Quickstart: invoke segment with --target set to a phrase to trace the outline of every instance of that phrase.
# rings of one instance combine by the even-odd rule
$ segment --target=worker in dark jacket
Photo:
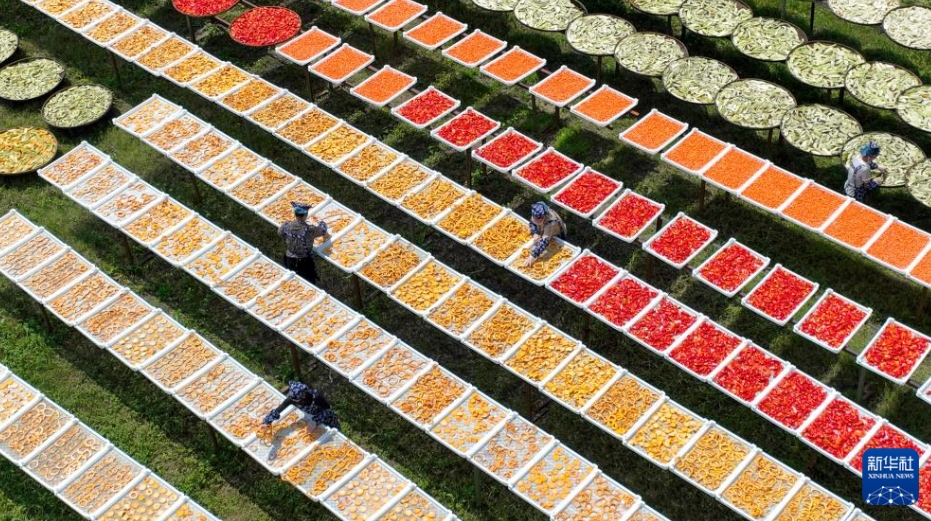
[[[530,266],[544,253],[554,237],[557,237],[564,240],[566,237],[566,226],[561,217],[544,202],[538,202],[531,205],[531,218],[529,224],[530,233],[534,242],[531,248],[531,252],[524,264],[526,266]]]
[[[319,424],[336,429],[340,428],[338,416],[331,408],[323,393],[298,381],[290,381],[288,385],[282,392],[286,394],[285,400],[276,408],[267,414],[263,420],[263,425],[268,425],[280,419],[280,415],[288,406],[293,405],[303,412],[310,416],[313,421]]]
[[[284,239],[286,246],[286,251],[284,259],[284,264],[286,268],[293,271],[306,280],[318,286],[319,279],[314,260],[313,246],[316,239],[327,235],[327,226],[325,222],[319,220],[316,225],[308,224],[307,219],[310,205],[292,201],[291,205],[294,211],[295,219],[282,224],[278,231],[279,236]]]

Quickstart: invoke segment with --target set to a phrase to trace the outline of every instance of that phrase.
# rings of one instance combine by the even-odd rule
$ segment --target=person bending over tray
[[[289,381],[288,386],[281,391],[287,395],[285,399],[278,407],[271,411],[264,417],[262,425],[266,426],[280,419],[281,412],[285,410],[289,405],[293,405],[303,412],[310,416],[313,421],[319,424],[336,429],[340,429],[340,423],[337,415],[331,408],[329,403],[322,392],[299,381]]]
[[[868,193],[878,188],[885,180],[888,170],[876,162],[880,151],[880,146],[872,140],[869,144],[863,145],[847,166],[847,179],[844,185],[844,190],[847,195],[862,203]],[[872,173],[873,169],[879,171],[881,175],[875,178]]]
[[[530,232],[534,241],[530,253],[523,266],[530,266],[543,254],[554,236],[564,240],[566,237],[566,226],[561,217],[544,202],[538,202],[531,205],[531,218],[529,224]]]

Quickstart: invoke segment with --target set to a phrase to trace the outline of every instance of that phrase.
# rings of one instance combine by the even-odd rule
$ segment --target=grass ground
[[[203,425],[182,407],[69,328],[43,328],[33,301],[5,281],[0,284],[0,360],[119,446],[226,520],[333,519],[330,515],[225,443],[214,453]],[[52,55],[66,64],[70,83],[100,82],[115,90],[119,112],[157,92],[182,105],[389,230],[409,238],[452,266],[576,336],[581,336],[581,312],[541,289],[530,285],[422,225],[254,127],[250,127],[199,99],[130,65],[121,64],[122,86],[118,86],[106,54],[19,1],[0,0],[5,24],[24,41],[20,55]],[[877,316],[895,316],[928,332],[929,318],[913,316],[918,289],[835,246],[740,203],[716,195],[703,211],[696,204],[697,184],[652,159],[620,145],[611,135],[573,122],[545,136],[561,150],[665,204],[669,215],[681,210],[819,282],[876,309]],[[0,186],[0,213],[14,207],[57,235],[107,272],[213,341],[251,369],[276,384],[291,375],[284,340],[158,259],[134,266],[125,261],[117,233],[36,177],[3,180]],[[471,520],[526,520],[544,518],[502,487],[484,478],[480,490],[472,491],[472,467],[327,370],[306,366],[304,371],[330,394],[350,438],[385,458],[462,517]],[[594,325],[586,343],[668,393],[672,398],[740,435],[849,500],[860,497],[858,479],[710,387],[700,383],[604,326]],[[642,495],[647,502],[675,520],[735,520],[740,518],[670,473],[662,472],[576,416],[552,405],[538,424]],[[134,172],[272,256],[279,257],[282,248],[267,224],[203,184],[198,199],[188,174],[135,139],[104,122],[79,132],[58,133],[65,150],[87,139]],[[837,357],[760,318],[674,269],[658,266],[647,280],[735,331],[754,340],[852,397],[859,372],[850,356]],[[462,156],[445,154],[428,135],[398,123],[386,111],[370,110],[346,93],[336,92],[320,104],[327,110],[458,180],[472,174],[479,192],[523,212],[536,197],[499,176],[468,172]],[[521,382],[480,358],[372,290],[363,309],[366,315],[510,407],[522,410],[525,396]],[[521,93],[502,90],[476,75],[404,46],[389,62],[505,122],[538,135],[548,125],[549,115],[531,112]],[[655,106],[751,150],[775,156],[781,165],[839,188],[841,176],[836,162],[810,159],[783,149],[764,151],[762,138],[724,125],[716,116],[674,101],[646,81],[624,75],[610,81],[640,99],[643,110]],[[519,29],[507,16],[481,12],[464,3],[431,1],[432,6],[546,57],[553,64],[568,64],[593,74],[593,61],[568,51],[562,38]],[[78,519],[77,515],[5,461],[0,464],[0,520]],[[870,375],[863,404],[923,440],[931,440],[931,426],[920,413],[927,406],[910,392]],[[261,53],[232,44],[216,26],[209,26],[199,34],[204,48],[294,91],[303,93],[303,74]],[[871,59],[894,61],[927,71],[926,55],[901,51],[881,35],[845,24],[819,7],[818,34],[850,38]],[[578,219],[569,218],[571,239],[645,278],[649,259],[642,251],[606,237]],[[370,45],[367,31],[356,21],[310,2],[293,3],[307,24],[315,23],[362,49]],[[789,81],[776,65],[764,67],[739,57],[728,43],[688,38],[690,52],[724,59],[742,75]],[[930,213],[899,190],[882,193],[876,205],[926,229],[931,229]],[[165,0],[130,0],[122,5],[184,35],[184,22]],[[0,106],[0,127],[37,124],[40,102]],[[927,144],[888,115],[847,107],[869,130],[886,128]],[[635,15],[616,2],[587,2],[590,12],[619,11],[642,30],[659,28],[659,22]],[[343,275],[321,262],[326,288],[348,303],[351,292]],[[878,519],[919,519],[910,511],[871,511]],[[808,5],[792,1],[789,14],[803,26]],[[752,2],[757,13],[776,14],[776,1]],[[790,85],[802,101],[819,99],[819,93]]]

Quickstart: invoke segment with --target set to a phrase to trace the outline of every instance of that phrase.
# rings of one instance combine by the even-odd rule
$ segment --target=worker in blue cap
[[[284,259],[285,267],[315,285],[319,284],[319,278],[313,257],[313,250],[314,242],[317,238],[326,236],[328,232],[326,222],[318,221],[316,225],[312,225],[307,222],[310,205],[298,202],[290,202],[296,219],[284,223],[280,226],[278,234],[286,242],[286,253]]]
[[[867,194],[877,188],[883,183],[888,172],[886,168],[875,162],[880,154],[880,146],[871,140],[868,144],[862,146],[847,165],[847,179],[844,185],[845,193],[859,202],[863,202]],[[875,178],[872,173],[873,169],[879,171],[881,175]]]
[[[292,380],[282,392],[287,395],[285,400],[277,407],[266,415],[261,425],[266,426],[281,418],[281,414],[288,406],[292,405],[308,415],[315,423],[336,429],[340,429],[340,423],[338,417],[321,391],[311,387],[299,381]]]
[[[524,264],[527,268],[534,263],[538,258],[542,256],[551,242],[552,238],[557,237],[564,240],[566,237],[566,225],[559,215],[544,202],[537,202],[531,205],[531,218],[529,224],[530,232],[534,242],[531,248],[530,254]]]

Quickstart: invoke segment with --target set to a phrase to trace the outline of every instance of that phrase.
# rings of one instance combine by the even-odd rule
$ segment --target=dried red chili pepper
[[[765,264],[763,258],[742,245],[735,243],[726,246],[714,254],[708,262],[703,265],[699,273],[705,281],[726,292],[732,292],[743,286],[753,274]]]
[[[858,471],[862,472],[862,457],[867,449],[897,448],[914,449],[918,454],[920,458],[923,454],[924,450],[917,442],[907,435],[890,425],[886,424],[881,427],[866,443],[863,447],[851,460],[851,465]]]
[[[444,124],[437,132],[437,136],[443,140],[457,147],[464,147],[471,146],[483,136],[497,127],[497,122],[470,108]]]
[[[247,11],[235,19],[230,26],[230,35],[233,40],[245,45],[257,47],[275,45],[285,42],[297,34],[301,26],[300,16],[293,10],[281,7],[258,7]]]
[[[407,120],[416,125],[425,125],[433,121],[451,109],[456,105],[455,99],[435,89],[431,88],[414,97],[397,110],[397,114]]]
[[[863,355],[867,363],[882,372],[896,379],[900,379],[910,374],[915,367],[921,362],[931,346],[931,341],[926,337],[915,333],[893,321],[883,327]]]
[[[621,184],[597,172],[589,170],[580,175],[555,196],[553,199],[583,214],[589,213],[603,203],[608,196],[615,192]]]
[[[592,255],[586,255],[579,258],[550,285],[552,289],[579,303],[585,302],[620,272],[618,269]]]
[[[799,325],[799,330],[810,336],[819,340],[833,348],[838,349],[842,347],[848,339],[860,326],[868,314],[846,299],[835,294],[831,294],[820,303]]]
[[[622,327],[630,320],[644,309],[659,293],[632,276],[628,276],[622,279],[603,294],[590,306],[591,311],[605,318],[612,324]]]
[[[787,320],[812,294],[815,288],[814,284],[793,274],[781,267],[777,267],[767,278],[748,295],[747,302],[752,306],[766,315],[778,321]]]
[[[774,358],[755,346],[749,346],[743,350],[715,376],[714,381],[719,385],[739,398],[748,402],[752,401],[784,368],[784,363],[778,359]]]
[[[628,192],[614,204],[597,220],[597,224],[627,239],[632,239],[639,235],[645,228],[662,210],[662,206],[646,198],[632,192]]]
[[[759,402],[758,407],[762,413],[790,429],[797,429],[824,400],[827,396],[827,390],[811,378],[797,370],[793,371],[783,379]]]
[[[476,155],[486,160],[497,167],[504,169],[510,168],[528,156],[539,148],[539,145],[530,139],[513,130],[500,135],[487,144],[483,146],[476,151]]]
[[[554,151],[548,151],[533,159],[516,171],[516,175],[543,189],[548,189],[562,181],[571,175],[579,171],[582,165],[568,159]]]
[[[719,328],[712,321],[705,321],[685,337],[679,345],[669,353],[671,358],[701,376],[706,376],[722,362],[741,342],[740,338]]]
[[[239,0],[173,0],[172,2],[175,9],[183,14],[194,17],[205,17],[214,16],[226,12],[237,4]]]
[[[852,404],[842,398],[836,398],[827,407],[803,432],[803,437],[821,449],[839,459],[844,459],[862,439],[874,424],[875,419],[863,416]]]
[[[697,319],[695,315],[687,311],[670,299],[664,298],[659,304],[648,312],[629,329],[629,334],[642,341],[652,348],[662,352],[669,348],[678,337],[694,324]]]
[[[651,251],[675,264],[682,263],[702,249],[711,241],[712,235],[708,228],[687,216],[680,215],[663,229],[657,237],[651,240],[649,247]]]

